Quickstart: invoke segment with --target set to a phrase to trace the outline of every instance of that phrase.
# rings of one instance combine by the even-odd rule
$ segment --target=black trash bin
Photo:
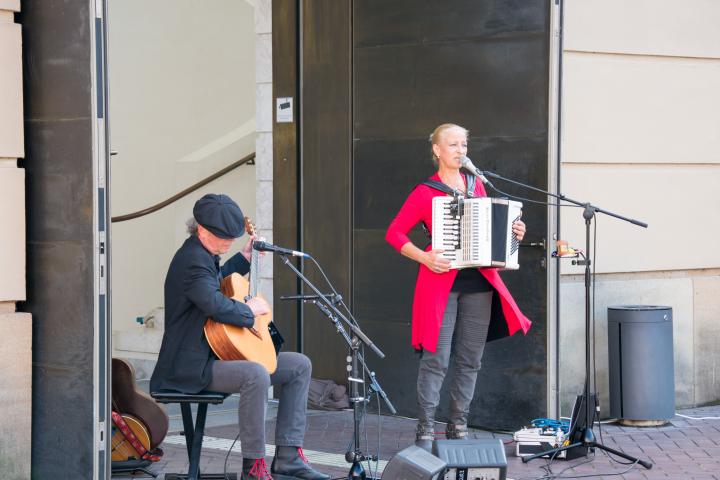
[[[609,361],[610,405],[611,416],[617,418],[624,424],[653,426],[665,423],[675,415],[675,402],[672,315],[672,308],[666,306],[625,305],[608,307],[608,339]]]

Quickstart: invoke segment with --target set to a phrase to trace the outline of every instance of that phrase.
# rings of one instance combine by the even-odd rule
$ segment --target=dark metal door
[[[413,187],[433,172],[428,135],[439,123],[454,122],[470,129],[470,157],[482,168],[544,188],[548,182],[548,101],[550,5],[548,1],[458,0],[445,1],[381,0],[329,1],[301,1],[300,40],[300,182],[301,199],[300,228],[303,248],[318,258],[349,299],[364,330],[388,355],[382,362],[366,354],[381,383],[401,414],[414,416],[417,358],[410,345],[410,314],[417,265],[399,255],[384,240],[386,228]],[[472,409],[471,424],[511,428],[545,413],[547,384],[545,252],[539,249],[522,249],[520,271],[502,275],[526,315],[534,321],[530,333],[490,343],[486,349]],[[304,313],[305,351],[313,358],[315,376],[344,381],[344,346],[322,319]],[[539,241],[548,229],[545,208],[527,204],[523,214],[529,230],[527,241]],[[416,231],[412,241],[423,246],[428,242]],[[507,186],[508,193],[526,193]]]

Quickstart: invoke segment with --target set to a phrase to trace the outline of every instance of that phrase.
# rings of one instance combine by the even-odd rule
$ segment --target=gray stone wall
[[[31,362],[32,318],[29,313],[0,313],[0,349],[0,401],[3,411],[3,419],[0,423],[0,475],[4,480],[30,479],[31,465],[31,426],[32,404],[31,398],[32,386]]]

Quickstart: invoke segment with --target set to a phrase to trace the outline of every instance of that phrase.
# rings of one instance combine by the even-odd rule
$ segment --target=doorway
[[[255,43],[254,10],[252,2],[229,0],[206,3],[189,0],[166,0],[150,2],[135,0],[108,0],[109,109],[111,150],[110,201],[112,220],[111,262],[113,355],[127,359],[134,365],[138,381],[145,386],[152,372],[161,342],[164,322],[163,283],[172,256],[187,237],[186,222],[192,216],[193,203],[205,193],[224,193],[232,197],[248,217],[255,218],[255,167],[251,160],[164,207],[143,215],[129,215],[166,201],[196,183],[253,154],[255,149]],[[235,253],[241,246],[239,241],[229,254]]]
[[[388,356],[381,361],[368,354],[372,368],[401,415],[414,416],[417,358],[410,345],[410,314],[417,265],[399,256],[384,240],[385,230],[411,189],[433,172],[427,135],[439,124],[453,121],[470,129],[470,156],[483,168],[545,189],[548,184],[550,1],[527,2],[522,8],[504,1],[392,2],[313,0],[285,0],[273,13],[275,25],[297,25],[296,40],[275,45],[274,59],[294,55],[299,68],[273,81],[277,83],[295,76],[300,122],[297,137],[284,137],[275,142],[276,150],[289,148],[286,143],[296,141],[298,154],[297,175],[275,180],[275,190],[297,194],[299,212],[288,212],[275,205],[274,221],[298,227],[275,234],[279,244],[294,245],[316,257],[348,301],[365,332]],[[486,349],[470,424],[503,429],[546,414],[548,382],[547,298],[548,276],[544,245],[549,219],[544,206],[525,204],[523,217],[529,227],[526,242],[539,246],[521,249],[522,270],[505,274],[504,279],[533,326],[526,338],[519,335],[490,343]],[[322,316],[309,307],[302,311],[304,350],[315,363],[315,374],[344,383],[344,347]],[[287,273],[275,269],[276,297],[285,292],[278,290]],[[426,245],[419,230],[410,236],[416,244]],[[523,196],[526,192],[503,185],[508,193]],[[283,72],[283,64],[275,63],[275,72]]]

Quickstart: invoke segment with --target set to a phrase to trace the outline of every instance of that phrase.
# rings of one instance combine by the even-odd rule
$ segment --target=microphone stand
[[[586,202],[577,201],[560,194],[555,194],[514,180],[508,179],[492,172],[468,169],[479,178],[488,177],[499,179],[555,198],[578,206],[583,207],[583,218],[585,222],[585,258],[575,263],[579,265],[584,265],[585,297],[585,384],[581,404],[585,405],[585,424],[577,431],[573,430],[569,432],[570,440],[579,439],[571,444],[555,448],[529,456],[522,456],[522,462],[526,463],[536,458],[550,455],[552,459],[560,452],[579,447],[585,450],[586,455],[590,448],[598,448],[634,463],[638,463],[647,469],[653,468],[651,462],[636,458],[606,446],[598,442],[593,432],[593,427],[597,405],[597,392],[590,392],[591,371],[590,339],[590,297],[592,277],[590,268],[591,262],[590,239],[591,222],[596,213],[602,213],[645,228],[649,227],[646,223],[617,214],[603,209]],[[494,190],[503,195],[508,195],[498,190],[488,179],[484,183]]]
[[[353,438],[354,449],[346,451],[345,460],[352,465],[347,476],[347,480],[366,480],[367,475],[361,461],[377,461],[377,456],[363,454],[360,448],[360,440],[361,404],[368,403],[371,398],[360,395],[359,385],[365,383],[364,376],[359,368],[361,364],[364,371],[368,373],[371,382],[370,393],[375,390],[385,402],[392,414],[397,412],[376,379],[375,373],[369,370],[360,351],[361,343],[365,344],[382,359],[385,355],[360,329],[357,325],[346,318],[336,307],[327,295],[322,294],[290,261],[286,255],[282,255],[282,261],[287,266],[314,292],[315,296],[298,296],[307,298],[297,298],[306,301],[310,301],[329,319],[346,342],[351,351],[348,360],[348,379],[350,394],[350,401],[353,407],[353,423],[354,427]],[[352,332],[351,336],[343,326],[343,321]]]

